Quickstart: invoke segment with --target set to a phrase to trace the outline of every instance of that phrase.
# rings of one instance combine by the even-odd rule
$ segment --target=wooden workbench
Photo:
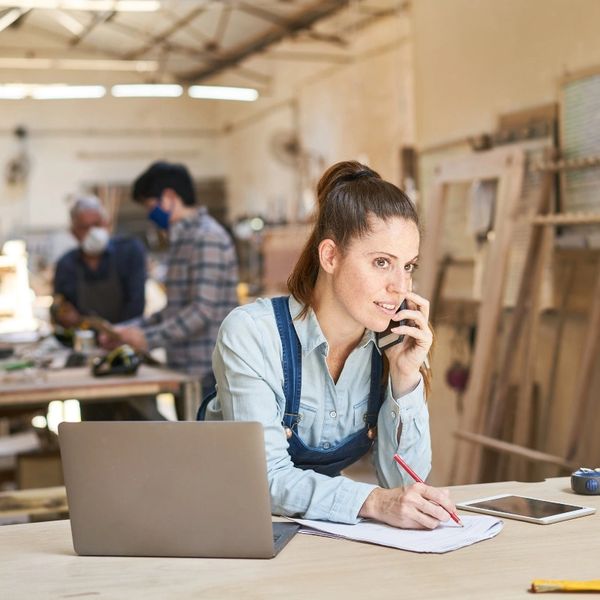
[[[532,580],[540,578],[597,579],[600,553],[600,512],[590,516],[545,526],[505,519],[504,530],[495,538],[442,555],[417,554],[374,545],[307,535],[297,535],[275,559],[268,560],[108,557],[79,557],[73,551],[69,521],[0,526],[0,588],[2,596],[14,600],[36,598],[53,599],[64,598],[157,599],[287,599],[366,600],[372,598],[400,598],[404,600],[427,600],[431,598],[505,600],[532,598],[528,588]],[[600,496],[576,496],[570,491],[568,478],[557,478],[538,483],[503,482],[450,488],[456,502],[506,492],[600,507]],[[560,594],[561,600],[582,597],[575,594]]]
[[[183,393],[186,415],[186,419],[194,419],[199,402],[200,390],[199,383],[186,375],[170,370],[142,365],[134,376],[114,376],[94,377],[88,367],[68,368],[57,370],[38,370],[34,376],[26,379],[16,374],[0,384],[0,407],[29,407],[42,406],[53,400],[77,399],[78,401],[112,399],[117,398],[154,395],[163,392]]]

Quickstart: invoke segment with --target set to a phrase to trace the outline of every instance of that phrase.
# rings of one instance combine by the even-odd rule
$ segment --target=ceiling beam
[[[80,34],[71,39],[70,44],[73,48],[77,45],[99,25],[106,22],[110,21],[114,17],[116,13],[115,11],[105,11],[101,13],[96,13],[91,21],[88,25],[84,27]]]
[[[288,51],[279,50],[267,53],[262,57],[266,60],[301,61],[299,62],[315,62],[341,64],[345,64],[351,62],[351,57],[347,55],[321,52],[295,51]]]
[[[134,59],[144,55],[147,52],[155,48],[157,45],[165,43],[169,46],[169,38],[178,31],[190,23],[206,10],[206,6],[202,6],[193,9],[184,16],[173,23],[159,34],[155,36],[150,37],[148,43],[134,51],[127,53],[125,57],[129,59]]]
[[[202,81],[223,71],[228,68],[235,66],[245,59],[255,54],[266,50],[273,45],[294,34],[310,28],[319,21],[334,14],[334,13],[348,5],[348,0],[326,0],[313,4],[312,6],[279,24],[266,33],[245,44],[238,46],[227,52],[222,53],[221,57],[214,59],[208,67],[192,71],[182,75],[179,79],[184,83],[197,82]]]

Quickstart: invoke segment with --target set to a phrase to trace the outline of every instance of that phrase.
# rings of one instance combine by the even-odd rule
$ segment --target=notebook
[[[60,423],[59,440],[75,552],[81,555],[189,557],[270,558],[277,554],[296,532],[299,526],[294,523],[272,523],[262,424],[253,422],[150,422],[146,421]]]

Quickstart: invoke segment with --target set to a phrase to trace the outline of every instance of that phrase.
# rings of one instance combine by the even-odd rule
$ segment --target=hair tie
[[[362,170],[346,175],[341,178],[341,181],[346,182],[350,182],[355,181],[362,178],[369,177],[373,176],[375,174],[371,171],[366,169],[362,169]]]

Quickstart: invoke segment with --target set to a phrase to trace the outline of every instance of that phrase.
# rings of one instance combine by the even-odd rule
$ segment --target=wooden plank
[[[587,333],[581,359],[581,369],[578,377],[573,414],[573,418],[567,450],[567,459],[572,460],[576,459],[583,460],[588,457],[583,456],[585,445],[581,442],[585,440],[586,436],[596,432],[590,431],[590,422],[589,415],[592,409],[592,393],[591,386],[594,370],[600,349],[600,259],[598,265],[592,307],[588,323]]]
[[[540,296],[544,267],[548,262],[552,252],[554,240],[553,229],[544,228],[539,256],[534,269],[530,276],[532,280],[528,314],[527,326],[523,341],[523,361],[520,366],[521,378],[517,400],[513,441],[516,445],[529,446],[534,442],[531,438],[532,425],[534,417],[533,401],[535,381],[535,360],[537,356],[537,344],[539,333],[540,309]],[[527,477],[522,461],[520,464],[516,464],[516,478],[520,480]]]
[[[600,212],[578,211],[574,211],[572,212],[560,213],[549,215],[541,215],[531,218],[531,223],[538,225],[580,225],[600,223]]]
[[[480,432],[483,428],[485,412],[484,408],[489,392],[492,367],[502,306],[505,278],[510,249],[511,238],[516,216],[516,208],[521,193],[523,177],[523,152],[508,163],[508,167],[499,180],[498,191],[495,236],[490,245],[489,261],[486,270],[488,277],[484,289],[478,319],[478,327],[470,378],[464,399],[464,409],[461,428],[466,430]],[[459,466],[457,470],[457,482],[474,481],[478,476],[481,456],[479,452],[462,453],[459,459]]]
[[[503,375],[498,379],[497,385],[489,405],[484,431],[494,437],[499,437],[504,419],[507,398],[516,356],[517,345],[522,336],[524,322],[530,313],[529,299],[534,281],[531,276],[531,272],[541,270],[541,268],[536,269],[536,262],[540,262],[539,255],[543,237],[543,230],[534,229],[529,239],[516,302],[511,317],[510,327],[502,354],[498,372]],[[550,194],[552,182],[551,174],[546,174],[543,179],[535,208],[535,213],[544,213],[548,211],[550,206]]]
[[[556,392],[559,367],[559,363],[563,346],[561,342],[563,337],[567,318],[567,308],[569,297],[572,291],[574,281],[578,265],[578,260],[572,256],[569,266],[566,270],[566,274],[563,280],[563,287],[560,300],[557,311],[557,317],[558,321],[554,334],[554,342],[552,345],[552,358],[549,371],[550,375],[547,387],[548,391],[547,396],[541,408],[541,412],[539,420],[539,429],[538,434],[540,447],[544,448],[547,444],[549,436],[549,426]]]
[[[522,150],[509,145],[495,148],[486,151],[474,153],[468,156],[448,160],[441,163],[436,174],[439,181],[445,183],[451,183],[470,182],[476,180],[499,179],[506,170],[511,168],[514,162],[519,162],[519,154],[523,155]]]
[[[440,267],[441,253],[441,240],[446,209],[448,187],[439,179],[435,180],[426,225],[426,229],[420,253],[420,270],[417,289],[419,294],[431,301],[433,297]]]
[[[552,455],[542,452],[487,436],[466,431],[455,431],[455,436],[462,440],[492,449],[502,453],[506,453],[521,457],[530,461],[546,463],[555,465],[570,471],[575,470],[578,466],[573,462],[558,456]]]

